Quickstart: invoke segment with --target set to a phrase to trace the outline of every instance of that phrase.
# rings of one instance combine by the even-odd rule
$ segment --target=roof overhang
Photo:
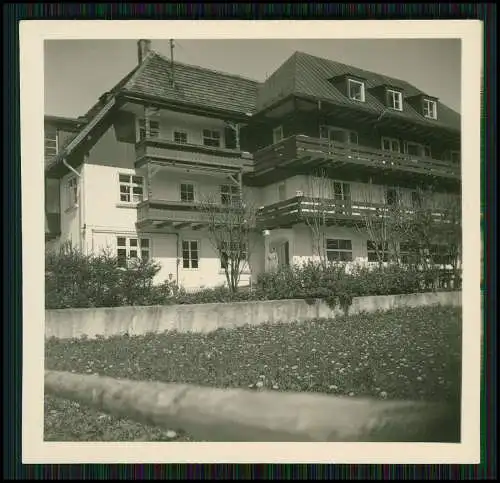
[[[238,122],[247,122],[253,117],[251,113],[246,114],[233,111],[203,107],[190,103],[162,99],[155,96],[140,95],[127,92],[122,92],[118,96],[122,102],[129,102],[143,105],[147,103],[152,106],[179,112],[220,119],[225,119]]]

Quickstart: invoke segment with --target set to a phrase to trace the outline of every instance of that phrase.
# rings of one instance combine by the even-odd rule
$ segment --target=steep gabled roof
[[[134,95],[141,95],[151,96],[164,101],[174,101],[206,108],[228,111],[243,115],[254,113],[256,108],[256,96],[259,82],[235,75],[228,74],[196,66],[175,62],[172,67],[171,61],[157,52],[151,52],[145,61],[137,71],[122,88],[122,92]]]
[[[88,122],[82,129],[59,153],[46,164],[47,170],[59,163],[84,141],[97,124],[101,122],[114,106],[118,95],[125,94],[141,97],[153,98],[163,101],[168,101],[205,108],[229,112],[238,115],[245,115],[254,113],[256,108],[257,89],[259,85],[257,81],[196,66],[175,62],[173,72],[170,60],[154,51],[150,51],[141,64],[137,66],[114,86],[109,92],[104,93],[82,118]],[[176,82],[172,86],[172,73]]]
[[[410,97],[422,94],[427,94],[405,81],[368,71],[352,66],[300,52],[295,52],[290,58],[286,60],[264,84],[259,90],[256,109],[261,110],[290,95],[301,96],[324,100],[340,106],[349,106],[368,111],[381,114],[385,111],[387,115],[400,117],[411,121],[425,123],[430,126],[460,129],[460,115],[442,103],[438,101],[438,120],[430,120],[426,118],[405,101],[403,112],[387,110],[383,103],[369,91],[373,88],[384,85],[388,85],[401,89],[406,97]],[[329,79],[347,74],[365,79],[366,83],[365,102],[352,101],[339,90]]]

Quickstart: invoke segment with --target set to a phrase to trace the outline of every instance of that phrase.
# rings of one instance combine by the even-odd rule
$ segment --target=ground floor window
[[[231,244],[232,248],[232,253],[228,248],[229,244],[227,242],[223,242],[220,251],[220,255],[221,269],[225,269],[227,265],[229,259],[235,257],[239,255],[241,262],[246,261],[247,255],[247,251],[245,246],[241,245],[237,242],[234,242]]]
[[[369,262],[388,262],[388,246],[386,241],[382,243],[373,241],[368,239],[367,244],[367,257]]]
[[[195,240],[184,240],[182,243],[182,249],[183,269],[198,269],[199,265],[199,242]]]
[[[326,252],[328,261],[352,261],[352,244],[351,240],[339,239],[326,239]]]
[[[142,260],[146,261],[150,259],[150,241],[146,238],[117,237],[117,257],[119,266],[123,267],[127,266],[128,261],[135,260]]]

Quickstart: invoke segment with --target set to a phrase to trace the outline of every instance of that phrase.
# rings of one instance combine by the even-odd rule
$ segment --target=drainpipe
[[[62,158],[63,165],[69,169],[73,173],[76,175],[79,181],[77,185],[78,214],[79,220],[79,246],[81,251],[84,252],[84,245],[83,236],[85,227],[82,223],[83,204],[82,201],[81,189],[82,177],[80,173],[70,165],[68,163],[65,157]]]

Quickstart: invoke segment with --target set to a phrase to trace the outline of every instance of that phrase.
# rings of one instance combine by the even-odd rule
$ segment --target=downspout
[[[62,160],[63,165],[69,169],[73,173],[77,176],[79,181],[77,185],[78,214],[79,238],[79,246],[82,253],[84,248],[83,237],[83,233],[85,228],[82,224],[82,217],[83,219],[82,210],[82,202],[81,189],[82,177],[80,173],[70,165],[68,163],[65,157],[63,157]]]

